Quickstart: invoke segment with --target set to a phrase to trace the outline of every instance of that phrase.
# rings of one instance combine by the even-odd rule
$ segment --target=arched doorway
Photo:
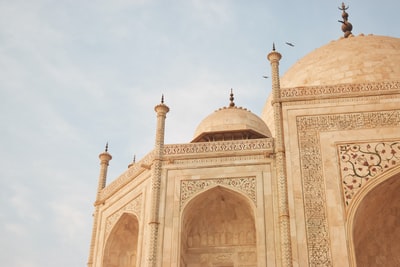
[[[132,214],[124,213],[115,225],[107,240],[104,252],[103,263],[102,267],[132,267],[136,266],[137,253],[138,233],[138,221],[136,217]]]
[[[230,267],[241,266],[245,263],[248,266],[257,266],[256,233],[254,215],[248,200],[240,194],[223,187],[218,186],[201,194],[194,199],[185,207],[182,219],[181,246],[181,267]]]
[[[355,212],[352,227],[353,242],[356,264],[361,267],[378,266],[400,266],[400,177],[400,173],[398,173],[378,184],[369,191],[363,198],[359,204]]]

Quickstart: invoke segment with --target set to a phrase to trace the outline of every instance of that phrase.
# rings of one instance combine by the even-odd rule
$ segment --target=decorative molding
[[[268,150],[272,152],[273,148],[273,138],[264,138],[260,139],[253,139],[230,141],[202,142],[196,143],[164,145],[164,150],[163,154],[167,156],[168,155],[191,154],[212,153],[218,152],[237,151],[245,151],[264,150]]]
[[[189,198],[200,191],[204,191],[216,185],[222,185],[233,188],[243,193],[247,196],[257,205],[256,196],[256,177],[243,177],[241,178],[214,178],[210,179],[190,180],[182,180],[180,186],[180,208],[182,208]]]
[[[265,160],[266,156],[264,155],[244,155],[242,156],[222,157],[213,157],[201,158],[185,159],[181,159],[173,160],[173,164],[178,164],[176,165],[183,164],[220,164],[227,163],[231,164],[234,161],[250,161]]]
[[[339,157],[341,176],[341,181],[343,189],[343,197],[347,208],[355,195],[359,190],[371,180],[380,174],[400,163],[400,140],[389,142],[374,142],[364,143],[342,144],[337,146]]]
[[[297,125],[300,159],[300,167],[302,175],[302,185],[305,213],[309,266],[333,266],[332,255],[331,256],[329,231],[326,206],[326,200],[325,183],[322,168],[323,163],[322,160],[320,144],[320,132],[327,131],[337,131],[363,129],[385,127],[400,127],[400,110],[392,110],[390,111],[358,112],[353,113],[341,114],[299,116],[296,121]]]
[[[142,166],[151,166],[152,162],[154,158],[154,151],[152,151],[148,154],[142,159],[139,162],[135,163],[130,167],[116,179],[108,185],[101,191],[100,196],[100,200],[104,201],[106,199],[116,192],[125,185],[131,181],[141,173],[142,173],[145,168]]]
[[[111,231],[111,230],[117,222],[122,215],[124,213],[129,212],[127,213],[132,213],[136,215],[138,219],[138,221],[140,221],[141,213],[142,197],[142,193],[111,215],[107,217],[106,221],[105,230],[105,236],[107,237]]]
[[[351,97],[356,95],[365,96],[365,95],[378,94],[380,95],[385,94],[400,93],[400,81],[392,81],[388,82],[363,83],[357,84],[344,84],[325,86],[310,86],[290,88],[281,88],[280,93],[280,97],[283,101],[291,99],[303,98],[307,98],[314,97],[320,99],[321,97],[325,98],[338,97]]]

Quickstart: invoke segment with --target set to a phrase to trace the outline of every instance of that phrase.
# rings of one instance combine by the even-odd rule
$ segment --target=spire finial
[[[342,25],[341,28],[344,33],[344,37],[346,38],[350,36],[352,33],[352,25],[349,21],[348,23],[348,16],[349,16],[347,12],[345,11],[350,7],[348,6],[346,7],[344,3],[343,1],[341,7],[338,7],[339,10],[342,10],[342,15],[343,21],[339,20],[337,21],[343,24]]]
[[[134,155],[133,159],[133,163],[136,163],[136,155]]]
[[[230,102],[229,107],[234,107],[235,106],[234,99],[233,89],[231,88],[230,98]]]
[[[164,104],[164,94],[162,94],[161,100],[161,104]]]
[[[273,41],[273,46],[272,50],[275,51],[275,43]]]
[[[107,141],[105,148],[105,152],[108,152],[108,143]]]

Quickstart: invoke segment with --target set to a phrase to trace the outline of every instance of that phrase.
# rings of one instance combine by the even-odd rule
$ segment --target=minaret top
[[[162,95],[161,99],[161,103],[155,106],[155,110],[157,113],[161,113],[165,115],[165,114],[169,112],[169,108],[168,106],[164,104],[164,95]]]
[[[273,43],[272,51],[267,55],[267,58],[271,63],[275,62],[279,62],[279,61],[282,57],[282,55],[278,52],[277,52],[275,48],[275,44]]]
[[[349,21],[348,23],[348,16],[349,16],[347,12],[346,11],[349,7],[348,5],[347,8],[343,2],[342,1],[342,6],[337,8],[340,10],[342,10],[342,15],[343,21],[339,20],[338,21],[343,24],[342,25],[341,28],[344,33],[344,38],[346,38],[352,35],[352,25]]]
[[[99,155],[99,159],[100,158],[102,163],[108,163],[112,158],[111,154],[108,153],[108,143],[107,141],[104,152],[103,152]]]

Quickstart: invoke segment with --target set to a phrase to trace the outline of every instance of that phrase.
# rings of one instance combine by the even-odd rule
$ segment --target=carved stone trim
[[[139,222],[140,220],[141,215],[142,197],[143,199],[142,194],[140,194],[134,199],[129,202],[117,211],[111,215],[107,217],[106,221],[105,230],[105,236],[107,237],[111,231],[115,224],[122,215],[122,214],[126,212],[135,214],[137,217]]]
[[[305,87],[285,88],[281,88],[280,92],[280,96],[283,101],[287,99],[300,98],[306,98],[313,97],[317,98],[342,97],[350,97],[356,95],[377,94],[381,95],[387,93],[399,93],[398,90],[400,90],[400,81],[392,81],[390,82],[367,83],[355,84],[342,84],[330,86],[309,86]]]
[[[371,180],[380,174],[390,169],[400,163],[400,140],[389,142],[374,142],[362,143],[342,144],[337,146],[338,150],[344,201],[347,208],[358,191]]]
[[[391,111],[359,112],[343,114],[337,114],[310,116],[301,116],[297,117],[297,125],[300,159],[300,165],[302,176],[302,185],[304,206],[305,210],[306,230],[309,264],[311,266],[332,266],[333,264],[330,246],[330,241],[326,205],[326,200],[325,183],[322,168],[322,158],[320,146],[320,132],[327,131],[336,131],[374,128],[391,126],[400,127],[400,110],[393,110]]]
[[[185,164],[217,164],[230,163],[234,161],[253,161],[257,160],[257,161],[261,160],[265,160],[265,155],[246,155],[242,156],[224,157],[211,157],[203,158],[185,159],[181,159],[173,160],[173,164],[178,164],[176,165]]]
[[[272,153],[273,145],[273,138],[263,138],[261,139],[255,139],[232,141],[226,141],[206,142],[183,144],[164,145],[164,155],[192,154],[210,153],[232,151],[243,151],[266,150],[270,150]]]
[[[195,194],[201,191],[205,191],[210,188],[216,185],[223,185],[229,188],[230,187],[242,192],[246,195],[257,205],[256,196],[256,177],[243,177],[241,178],[214,178],[210,179],[190,180],[182,180],[180,186],[180,208],[182,208],[189,198]]]

